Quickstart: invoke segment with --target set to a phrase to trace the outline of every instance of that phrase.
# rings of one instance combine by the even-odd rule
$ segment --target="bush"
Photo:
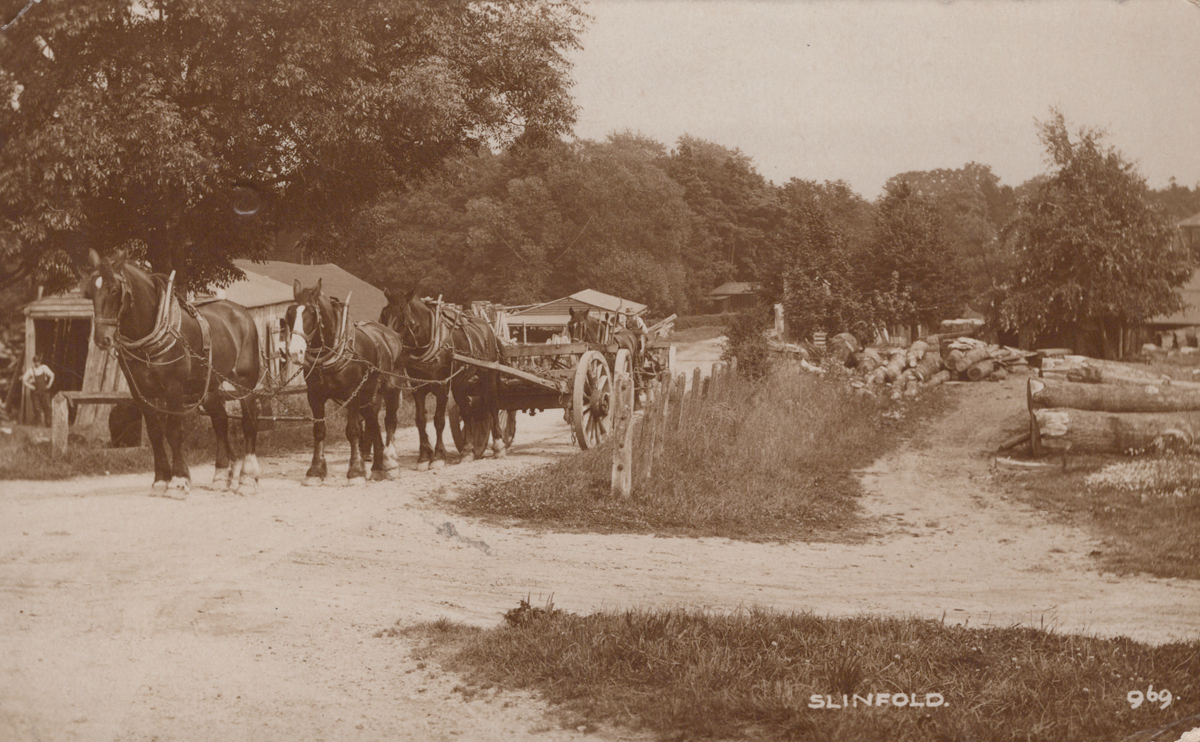
[[[723,344],[722,360],[728,363],[737,358],[739,373],[752,380],[763,378],[770,372],[771,361],[766,331],[771,325],[771,318],[762,308],[756,308],[742,311],[732,316],[726,330],[726,340]]]

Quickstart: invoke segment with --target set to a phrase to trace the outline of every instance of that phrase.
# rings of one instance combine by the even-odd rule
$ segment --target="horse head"
[[[88,254],[93,270],[82,280],[81,289],[84,297],[92,300],[94,312],[93,333],[95,345],[106,350],[115,343],[119,334],[127,338],[138,339],[152,329],[157,308],[156,283],[151,274],[126,259],[124,252],[119,251],[109,258],[103,258],[92,248]]]
[[[589,318],[590,309],[586,308],[580,309],[569,308],[570,316],[567,327],[571,342],[597,342],[597,321]]]
[[[288,308],[282,321],[284,333],[286,337],[284,353],[298,364],[303,364],[305,356],[310,350],[333,347],[337,330],[337,313],[334,308],[336,300],[323,293],[321,278],[312,288],[303,288],[298,278],[294,283],[294,301]]]
[[[405,293],[389,289],[384,292],[388,303],[381,311],[379,322],[399,334],[406,350],[412,351],[428,347],[432,334],[432,313],[417,297],[417,288]]]

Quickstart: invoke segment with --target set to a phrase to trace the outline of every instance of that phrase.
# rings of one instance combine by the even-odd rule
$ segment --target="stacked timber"
[[[1133,454],[1152,452],[1192,450],[1200,444],[1200,384],[1165,383],[1160,379],[1145,378],[1139,382],[1122,372],[1117,383],[1093,383],[1046,378],[1028,380],[1027,400],[1030,417],[1029,442],[1034,455],[1041,455],[1044,448],[1073,452]],[[1101,368],[1115,369],[1101,362]]]
[[[917,394],[919,389],[951,381],[1001,380],[1015,369],[1028,369],[1028,359],[1035,354],[975,340],[961,331],[932,335],[914,342],[909,347],[869,347],[848,355],[845,363],[858,373],[861,385],[868,388],[890,386],[893,396]],[[840,339],[845,333],[834,338],[842,348],[851,347],[850,341]],[[840,363],[845,353],[844,349],[829,359],[834,363]]]

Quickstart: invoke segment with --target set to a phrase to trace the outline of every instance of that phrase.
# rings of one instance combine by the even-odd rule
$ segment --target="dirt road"
[[[1099,574],[1086,555],[1096,546],[1084,535],[1009,501],[991,480],[989,452],[1001,435],[999,423],[1023,405],[1019,381],[958,386],[959,409],[930,433],[864,471],[869,536],[863,544],[745,544],[725,540],[536,533],[461,520],[438,504],[480,477],[505,476],[571,451],[568,429],[556,411],[519,419],[517,444],[506,462],[487,460],[434,472],[413,472],[414,450],[399,482],[345,486],[346,448],[333,449],[330,485],[299,487],[308,456],[266,459],[260,493],[249,499],[197,488],[185,502],[146,497],[147,475],[115,476],[54,483],[0,482],[0,740],[568,740],[586,736],[549,720],[538,700],[509,692],[464,700],[455,679],[414,661],[408,639],[375,637],[390,625],[443,616],[491,627],[525,595],[578,613],[635,606],[747,607],[757,605],[835,615],[874,613],[910,614],[978,625],[1022,623],[1160,642],[1200,636],[1200,585],[1194,582]],[[211,479],[211,465],[192,472],[198,483]]]

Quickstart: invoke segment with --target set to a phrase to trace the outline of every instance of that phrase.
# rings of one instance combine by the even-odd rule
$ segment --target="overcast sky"
[[[1200,185],[1200,6],[1186,0],[963,0],[948,3],[927,0],[592,0],[587,7],[594,19],[582,38],[583,50],[573,55],[576,100],[583,110],[574,131],[580,138],[601,139],[613,131],[630,129],[672,146],[685,133],[743,151],[766,178],[780,184],[791,178],[847,181],[860,194],[874,199],[889,176],[905,171],[960,167],[971,160],[991,166],[1003,183],[1014,186],[1047,169],[1034,124],[1059,106],[1073,131],[1084,125],[1106,128],[1109,142],[1138,164],[1151,187],[1164,187],[1173,175],[1181,185]]]

